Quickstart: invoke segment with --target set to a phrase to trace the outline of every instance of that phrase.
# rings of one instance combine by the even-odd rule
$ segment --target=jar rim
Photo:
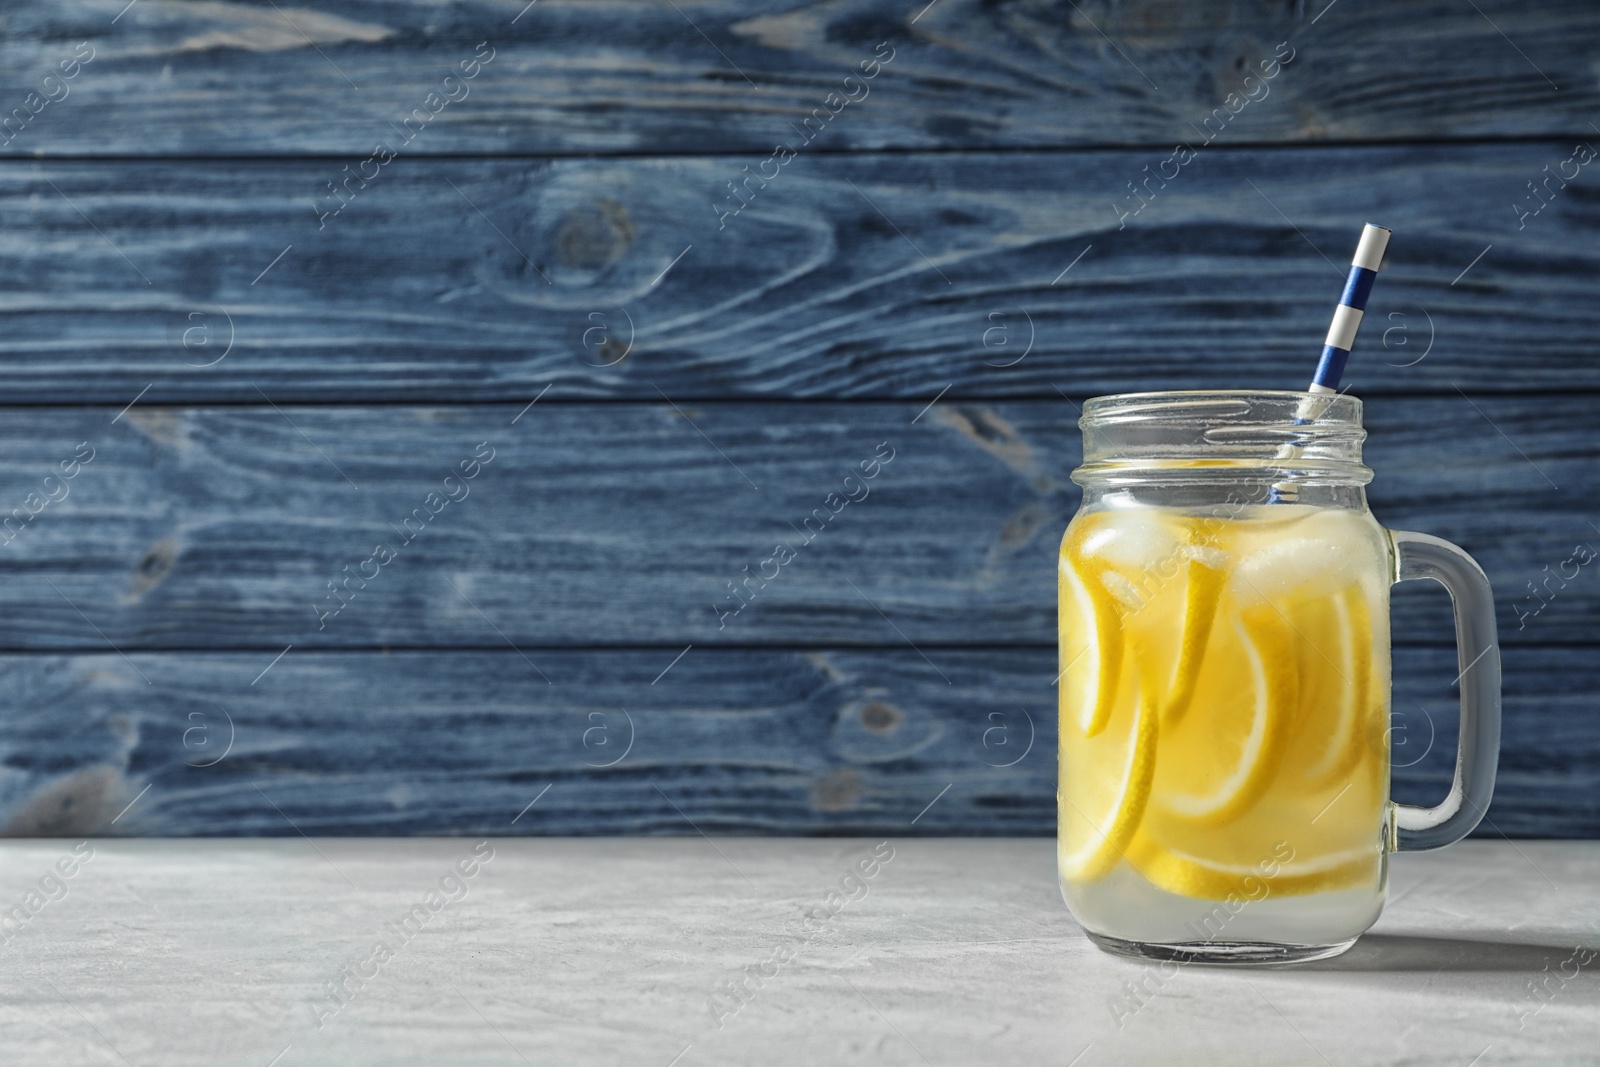
[[[1361,462],[1361,445],[1365,438],[1361,400],[1348,394],[1287,390],[1220,389],[1155,391],[1106,395],[1085,400],[1078,423],[1083,433],[1083,463],[1072,475],[1076,482],[1135,479],[1178,480],[1246,476],[1252,471],[1285,481],[1364,485],[1373,475]]]
[[[1317,421],[1326,421],[1329,410],[1348,414],[1348,418],[1335,420],[1360,422],[1363,406],[1359,398],[1343,392],[1323,393],[1295,390],[1251,389],[1205,389],[1201,390],[1160,390],[1107,394],[1088,398],[1083,402],[1080,423],[1093,417],[1103,417],[1114,412],[1101,410],[1130,404],[1177,401],[1201,401],[1207,398],[1222,400],[1238,400],[1248,397],[1266,399],[1292,399],[1298,404],[1321,401],[1324,405]]]

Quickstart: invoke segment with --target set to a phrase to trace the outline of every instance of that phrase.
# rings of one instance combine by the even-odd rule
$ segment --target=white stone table
[[[0,909],[5,909],[0,986],[0,1063],[289,1067],[312,1064],[461,1065],[934,1064],[1293,1064],[1297,1065],[1600,1063],[1600,932],[1600,842],[1469,842],[1444,851],[1395,858],[1389,909],[1374,930],[1343,958],[1289,969],[1182,969],[1171,976],[1099,953],[1081,935],[1058,897],[1050,840],[895,839],[853,900],[828,897],[874,840],[695,839],[493,839],[493,859],[473,865],[473,839],[91,840],[75,862],[72,840],[0,842]],[[1146,988],[1131,1016],[1110,1006],[1132,980]],[[746,1002],[718,999],[748,972]],[[344,1004],[327,992],[342,981]]]

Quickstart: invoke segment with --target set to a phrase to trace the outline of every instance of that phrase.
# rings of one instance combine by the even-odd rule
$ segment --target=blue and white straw
[[[1313,393],[1333,393],[1338,391],[1338,385],[1365,311],[1371,289],[1380,267],[1391,233],[1388,229],[1366,223],[1360,238],[1340,301],[1327,334],[1319,363],[1308,390]]]
[[[1366,223],[1360,238],[1340,301],[1327,334],[1318,365],[1307,392],[1312,394],[1297,405],[1294,424],[1302,425],[1320,418],[1331,402],[1327,397],[1338,393],[1340,381],[1364,313],[1373,283],[1379,270],[1391,233],[1388,229]],[[1298,490],[1294,483],[1274,483],[1267,503],[1294,503],[1298,498]],[[1278,450],[1278,459],[1291,459],[1302,455],[1299,445],[1286,445]]]

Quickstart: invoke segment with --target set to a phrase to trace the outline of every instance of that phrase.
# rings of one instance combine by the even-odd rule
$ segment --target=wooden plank
[[[0,515],[13,515],[7,581],[0,586],[0,647],[16,649],[197,648],[539,646],[758,644],[989,645],[1055,643],[1056,544],[1081,498],[1068,476],[1080,457],[1075,408],[1060,400],[998,403],[711,403],[482,405],[469,407],[307,407],[10,409],[0,427]],[[1579,396],[1377,399],[1367,412],[1374,512],[1389,525],[1447,536],[1477,555],[1497,586],[1502,634],[1509,643],[1600,643],[1600,582],[1573,552],[1600,535],[1571,505],[1600,493],[1590,398]],[[1396,639],[1423,644],[1450,640],[1442,596],[1396,598]],[[83,445],[95,453],[69,482],[50,476]],[[465,462],[475,478],[446,481]]]
[[[820,110],[814,144],[822,149],[988,147],[1173,143],[1190,138],[1223,107],[1223,136],[1238,141],[1404,140],[1449,137],[1591,136],[1586,122],[1600,107],[1591,62],[1600,38],[1600,17],[1589,5],[1414,0],[1373,11],[1360,5],[1242,3],[1209,11],[1178,5],[1105,4],[1021,7],[966,0],[751,2],[740,0],[629,4],[504,0],[455,3],[445,12],[427,0],[377,0],[309,5],[142,3],[123,13],[120,0],[30,0],[9,5],[0,68],[6,71],[6,110],[27,106],[3,151],[9,154],[244,155],[327,153],[362,159],[382,140],[414,153],[760,152],[802,138],[797,127]],[[83,44],[89,58],[69,81],[47,81]],[[877,56],[890,58],[866,84],[844,81]],[[420,107],[428,111],[409,132],[400,125]]]
[[[147,402],[261,402],[260,388],[277,400],[528,400],[550,385],[553,397],[879,397],[1052,397],[1171,387],[1302,386],[1316,357],[1360,222],[1379,218],[1398,232],[1347,379],[1359,393],[1600,389],[1600,365],[1591,356],[1600,316],[1589,292],[1600,269],[1600,221],[1579,183],[1520,224],[1514,205],[1545,166],[1566,160],[1571,146],[1553,144],[1212,152],[1195,160],[1119,231],[1117,211],[1132,210],[1125,184],[1159,156],[1145,152],[818,157],[798,161],[718,231],[719,186],[740,170],[734,159],[413,162],[386,172],[320,226],[314,200],[341,168],[325,162],[0,165],[0,279],[7,295],[3,377],[10,402],[125,403],[148,386]]]
[[[1048,649],[927,649],[815,651],[695,648],[674,662],[675,651],[530,650],[531,663],[514,651],[442,653],[291,653],[274,663],[272,653],[5,656],[12,694],[1,738],[7,772],[0,797],[0,822],[9,834],[83,835],[644,834],[1052,834],[1055,824],[1054,653]],[[1509,649],[1501,778],[1484,836],[1583,836],[1600,834],[1600,720],[1596,712],[1597,657],[1588,649]],[[1448,650],[1404,648],[1395,656],[1396,796],[1406,802],[1435,803],[1446,794],[1453,753],[1453,656]]]

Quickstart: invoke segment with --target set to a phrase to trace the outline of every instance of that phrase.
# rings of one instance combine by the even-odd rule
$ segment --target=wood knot
[[[177,544],[170,538],[164,538],[153,543],[135,566],[128,595],[126,600],[137,600],[163,580],[173,567],[178,553]]]
[[[863,726],[874,733],[885,734],[893,732],[904,720],[904,713],[891,704],[881,700],[871,700],[861,709],[861,718]]]
[[[623,339],[610,335],[605,341],[596,347],[594,351],[597,360],[601,366],[608,367],[615,366],[624,360],[631,350],[631,343],[625,343]]]
[[[1007,519],[1000,532],[999,538],[1001,546],[1010,551],[1029,544],[1049,517],[1049,513],[1038,504],[1029,504]]]
[[[1029,446],[1013,426],[990,407],[948,404],[939,406],[936,413],[939,420],[1006,465],[1019,474],[1030,475],[1036,470],[1037,464]]]
[[[846,810],[858,801],[863,791],[859,772],[852,768],[841,768],[821,776],[814,782],[811,792],[811,804],[814,809],[825,812],[836,812]]]
[[[558,260],[564,265],[586,271],[599,271],[618,261],[630,247],[638,228],[624,205],[615,199],[601,198],[575,208],[567,214],[553,238],[553,249]]]
[[[56,778],[43,787],[20,808],[11,814],[3,832],[4,837],[73,837],[106,832],[114,818],[128,801],[131,791],[119,768],[101,764]]]

